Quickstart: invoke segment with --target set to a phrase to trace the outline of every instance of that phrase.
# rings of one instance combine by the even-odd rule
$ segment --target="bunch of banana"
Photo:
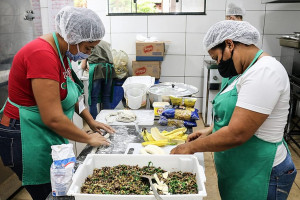
[[[145,142],[150,141],[155,141],[151,134],[148,132],[146,128],[143,128],[141,134]]]
[[[169,132],[168,131],[164,131],[160,132],[157,127],[153,127],[152,129],[151,127],[151,134],[145,129],[144,128],[141,134],[142,135],[145,142],[142,143],[143,146],[150,145],[162,146],[169,145],[175,145],[185,143],[186,140],[188,135],[184,133],[188,130],[185,128],[179,128]]]

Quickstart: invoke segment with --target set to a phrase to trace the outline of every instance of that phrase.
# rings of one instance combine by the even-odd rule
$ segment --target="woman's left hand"
[[[101,129],[102,129],[111,134],[116,132],[115,131],[111,126],[110,126],[103,123],[99,122],[95,120],[93,120],[89,125],[89,126],[93,131],[101,133]]]
[[[179,145],[171,150],[170,154],[192,154],[195,152],[192,152],[190,142],[187,143]]]

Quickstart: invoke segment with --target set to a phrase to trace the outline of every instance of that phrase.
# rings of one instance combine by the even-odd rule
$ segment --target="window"
[[[165,15],[198,15],[205,14],[205,8],[206,0],[108,0],[108,15]]]

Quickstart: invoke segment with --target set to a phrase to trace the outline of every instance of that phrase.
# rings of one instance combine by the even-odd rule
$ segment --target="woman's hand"
[[[171,150],[170,154],[193,154],[194,152],[192,151],[190,143],[187,143],[179,145]]]
[[[206,128],[205,128],[197,131],[193,133],[188,136],[187,141],[188,142],[195,140],[198,138],[202,138],[207,136],[212,133],[212,131],[213,127],[211,126]]]
[[[89,71],[89,66],[88,68],[87,60],[85,59],[81,61],[81,68],[84,70]]]
[[[107,146],[110,145],[110,142],[104,137],[100,134],[98,133],[91,133],[93,134],[89,134],[89,139],[87,143],[91,146],[97,147],[103,145]]]
[[[115,131],[111,126],[110,126],[103,123],[99,122],[95,120],[92,120],[89,124],[89,126],[92,130],[96,132],[101,133],[101,129],[106,131],[107,132],[111,134],[116,132]]]

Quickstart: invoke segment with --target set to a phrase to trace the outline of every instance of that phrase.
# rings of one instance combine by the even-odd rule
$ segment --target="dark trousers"
[[[94,119],[96,119],[96,117],[98,114],[97,109],[97,105],[100,94],[100,91],[102,94],[102,100],[101,98],[102,105],[102,109],[111,109],[111,103],[110,101],[111,95],[112,79],[107,79],[107,84],[105,80],[106,79],[99,79],[93,81],[93,85],[91,93],[91,99],[90,112]]]
[[[23,167],[22,162],[22,146],[21,139],[20,124],[19,120],[14,119],[10,119],[9,126],[5,126],[0,123],[0,155],[2,159],[4,165],[10,167],[17,175],[22,182]],[[28,185],[24,186],[34,200],[44,200],[50,194],[51,190],[51,182],[46,184],[36,185]],[[50,174],[50,168],[49,171]]]

